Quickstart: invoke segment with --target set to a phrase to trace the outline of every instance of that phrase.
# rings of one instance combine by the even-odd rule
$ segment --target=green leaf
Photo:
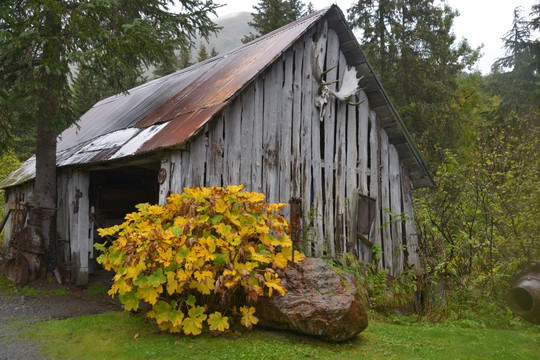
[[[143,286],[147,284],[148,278],[147,276],[140,274],[136,280],[132,283],[136,286]]]
[[[95,243],[94,246],[95,249],[101,251],[106,251],[107,249],[106,243],[101,244],[99,243]]]
[[[181,259],[179,260],[183,260],[189,255],[190,251],[188,248],[182,248],[182,250],[176,255]]]
[[[147,212],[148,208],[151,205],[148,203],[142,203],[135,205],[135,209],[136,208],[140,211],[144,213]]]
[[[175,309],[168,311],[169,320],[172,324],[174,326],[181,326],[184,318],[184,313],[180,310],[173,310]]]
[[[216,215],[211,218],[212,225],[214,225],[221,221],[223,217],[222,215]]]
[[[137,295],[145,301],[151,304],[155,304],[158,299],[159,295],[163,292],[163,286],[160,285],[156,287],[145,286],[143,287],[139,287],[137,290]]]
[[[121,302],[124,306],[124,310],[129,311],[133,310],[134,311],[138,310],[139,304],[139,300],[136,295],[135,292],[131,291],[119,296],[119,298]]]
[[[191,308],[188,313],[188,317],[182,323],[185,334],[188,335],[190,334],[197,335],[201,333],[202,326],[203,322],[208,316],[204,313],[204,308],[200,306],[196,306]]]
[[[215,254],[215,257],[213,262],[214,266],[219,267],[224,266],[227,260],[227,256],[224,254]]]
[[[192,307],[188,312],[188,316],[195,318],[204,317],[203,321],[205,318],[206,320],[206,315],[204,315],[204,308],[201,306],[194,306],[196,307]]]
[[[186,301],[186,304],[192,307],[195,306],[196,300],[195,296],[193,295],[189,295]]]
[[[160,268],[148,277],[148,285],[153,287],[157,287],[162,284],[164,284],[167,280],[161,268]]]
[[[174,236],[178,237],[179,239],[182,236],[183,232],[183,228],[179,226],[175,226],[171,228],[170,229]]]
[[[210,315],[208,320],[207,321],[208,324],[210,328],[210,330],[214,331],[218,331],[222,332],[229,328],[228,317],[223,317],[221,313],[219,312],[214,312],[214,313]]]
[[[188,317],[183,320],[182,324],[184,332],[186,335],[190,335],[190,334],[194,335],[198,335],[201,333],[202,325],[202,321],[197,321],[197,319],[194,319],[190,317]]]

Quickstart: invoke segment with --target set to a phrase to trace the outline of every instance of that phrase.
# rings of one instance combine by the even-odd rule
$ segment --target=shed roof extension
[[[349,64],[354,65],[363,78],[360,84],[366,93],[371,106],[381,119],[382,126],[389,135],[389,140],[397,148],[401,161],[408,167],[414,187],[428,186],[434,184],[423,159],[363,54],[355,37],[346,22],[343,13],[335,4],[325,9],[313,13],[241,47],[161,78],[153,80],[130,90],[127,94],[119,94],[100,101],[84,114],[77,123],[64,131],[58,138],[57,167],[95,164],[140,155],[163,148],[179,147],[191,138],[205,124],[215,116],[261,73],[319,21],[326,19],[330,27],[336,31],[340,40],[341,48]],[[33,179],[35,175],[35,156],[0,183],[0,188],[11,187]]]

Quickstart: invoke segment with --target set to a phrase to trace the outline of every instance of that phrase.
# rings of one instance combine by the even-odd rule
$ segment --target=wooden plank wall
[[[5,214],[7,214],[9,210],[9,203],[18,199],[22,201],[29,201],[31,204],[33,201],[33,182],[30,182],[17,187],[6,190],[5,195]],[[7,252],[9,240],[11,239],[13,228],[13,218],[10,214],[10,219],[6,223],[4,227],[4,248]]]
[[[321,122],[315,102],[320,89],[312,70],[312,48],[315,40],[318,53],[324,53],[327,82],[339,81],[328,86],[333,90],[339,90],[340,80],[348,63],[339,48],[339,39],[336,33],[325,25],[319,27],[314,41],[314,29],[297,42],[256,79],[216,118],[203,127],[191,143],[189,150],[172,151],[164,159],[162,165],[167,163],[171,178],[160,187],[160,203],[164,202],[167,191],[179,192],[186,186],[222,186],[243,183],[249,191],[264,192],[270,202],[288,202],[291,197],[302,197],[304,250],[309,256],[336,255],[346,251],[354,253],[365,262],[372,262],[372,247],[360,242],[356,235],[357,193],[376,198],[377,213],[368,239],[383,250],[378,265],[389,269],[391,274],[397,275],[406,263],[417,262],[419,258],[410,252],[405,256],[401,246],[410,244],[411,250],[416,249],[416,234],[413,221],[401,222],[403,211],[412,212],[410,181],[403,173],[396,150],[389,140],[375,113],[370,109],[366,94],[362,90],[352,102],[360,105],[347,104],[330,97]]]
[[[78,285],[86,285],[88,282],[88,271],[89,255],[93,250],[93,239],[90,233],[89,202],[89,173],[81,170],[65,170],[60,172],[57,182],[58,192],[57,231],[59,235],[59,240],[69,240],[69,247],[65,246],[61,247],[61,254],[63,257],[60,261],[70,264],[71,272],[71,281]],[[80,196],[76,196],[78,191]]]

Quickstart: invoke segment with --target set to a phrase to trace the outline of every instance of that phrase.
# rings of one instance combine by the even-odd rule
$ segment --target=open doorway
[[[90,178],[89,195],[91,224],[93,224],[93,234],[94,243],[103,241],[96,232],[99,227],[108,227],[122,223],[126,214],[136,211],[135,206],[140,203],[158,204],[159,194],[158,173],[160,166],[158,162],[135,166],[128,166],[106,169],[94,170],[90,172]],[[95,259],[97,254],[91,254],[89,264],[89,274],[93,274],[97,265]]]

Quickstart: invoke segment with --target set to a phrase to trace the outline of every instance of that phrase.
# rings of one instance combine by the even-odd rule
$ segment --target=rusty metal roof
[[[127,93],[110,97],[97,103],[81,117],[77,123],[64,131],[58,138],[57,167],[97,163],[143,154],[162,148],[180,145],[190,139],[203,126],[269,66],[320,19],[326,17],[337,32],[345,55],[356,57],[348,63],[362,66],[366,61],[353,34],[346,24],[343,13],[334,5],[313,13],[239,48],[161,78],[156,79],[132,89]],[[391,105],[369,66],[366,87],[369,100],[379,107],[376,111],[393,116],[384,116],[383,121],[388,118],[392,126],[401,121],[397,115],[387,108]],[[35,175],[35,157],[32,157],[21,167],[0,183],[0,188],[14,186],[32,179]],[[418,165],[418,154],[411,153],[411,148],[416,149],[414,143],[405,137],[407,147],[397,151],[406,159],[413,158],[412,165]],[[415,176],[415,171],[411,172],[413,183],[422,185],[427,182],[417,179],[430,178],[426,168],[423,176]],[[402,131],[398,131],[399,140],[404,139]],[[402,125],[398,130],[405,130]]]

